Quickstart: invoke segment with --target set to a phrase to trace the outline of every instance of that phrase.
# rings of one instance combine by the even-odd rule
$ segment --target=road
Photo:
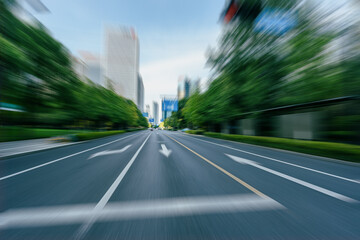
[[[157,130],[153,131],[147,130],[123,134],[12,158],[0,161],[0,239],[209,239],[360,239],[360,166],[322,160],[317,158],[283,151],[175,132]]]

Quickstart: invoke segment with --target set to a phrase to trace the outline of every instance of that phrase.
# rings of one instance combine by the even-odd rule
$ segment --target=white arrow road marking
[[[91,219],[97,222],[101,222],[116,221],[138,219],[161,218],[211,214],[216,214],[260,211],[277,210],[282,210],[286,208],[271,198],[262,198],[253,194],[242,194],[240,195],[210,196],[173,198],[150,200],[143,200],[124,202],[111,202],[97,211],[93,211],[94,204],[71,205],[63,206],[43,207],[19,209],[13,209],[0,213],[0,229],[19,228],[76,224],[80,224]]]
[[[187,133],[186,135],[182,135],[193,139],[195,138],[196,140],[204,142],[215,145],[234,150],[235,151],[241,152],[244,153],[263,158],[269,160],[277,162],[299,168],[325,175],[340,179],[347,181],[352,182],[359,184],[360,184],[360,180],[357,180],[351,179],[336,175],[325,172],[310,168],[291,163],[262,155],[261,155],[246,151],[235,148],[225,145],[216,143],[209,141],[208,141],[201,139],[197,138],[200,137],[205,137],[201,135],[197,135],[197,137],[191,136],[190,137]]]
[[[130,145],[132,144],[128,145],[125,147],[119,150],[115,150],[111,151],[107,150],[93,154],[87,159],[90,159],[98,156],[107,155],[121,153],[125,151],[132,146]]]
[[[358,201],[356,200],[340,194],[321,187],[315,185],[296,178],[290,176],[262,166],[257,163],[253,161],[249,160],[239,157],[227,154],[224,155],[226,155],[230,158],[239,163],[243,164],[247,164],[260,169],[268,172],[296,183],[309,188],[327,195],[349,203],[357,203]]]
[[[167,149],[166,145],[165,144],[161,144],[162,149],[158,151],[168,158],[172,151],[172,150]]]

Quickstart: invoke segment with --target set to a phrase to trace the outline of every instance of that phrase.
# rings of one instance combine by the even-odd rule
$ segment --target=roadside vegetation
[[[18,111],[0,110],[0,130],[2,134],[1,139],[11,138],[16,139],[22,139],[51,136],[56,132],[61,132],[61,130],[48,130],[52,129],[73,129],[96,130],[101,129],[114,130],[125,129],[133,127],[147,127],[148,123],[137,107],[132,101],[119,96],[109,87],[107,88],[97,85],[89,80],[81,79],[73,70],[74,60],[68,49],[52,37],[50,32],[40,23],[29,24],[20,20],[10,10],[17,1],[10,1],[0,0],[0,44],[1,48],[0,55],[0,105],[16,106]],[[23,126],[23,131],[10,130],[10,126]],[[42,130],[35,130],[31,128],[45,128]],[[70,130],[62,130],[65,132]]]

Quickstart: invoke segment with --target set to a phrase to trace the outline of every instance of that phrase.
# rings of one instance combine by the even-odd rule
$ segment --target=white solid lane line
[[[226,155],[230,158],[239,163],[243,164],[247,164],[260,169],[291,181],[319,192],[343,201],[351,203],[357,203],[358,201],[356,200],[343,195],[329,190],[315,185],[296,178],[290,176],[260,165],[254,161],[253,161],[239,157],[227,154],[224,155]]]
[[[115,140],[95,147],[78,152],[64,157],[53,160],[49,162],[32,167],[18,172],[5,176],[0,178],[0,181],[16,176],[22,174],[51,164],[77,155],[102,147],[113,143],[139,134],[138,132],[137,134],[135,134],[118,139]]]
[[[125,151],[133,145],[131,144],[129,145],[128,145],[121,149],[117,150],[111,150],[113,151],[107,150],[99,152],[96,153],[91,155],[88,159],[89,159],[99,156],[114,154],[121,153]]]
[[[241,195],[209,196],[205,196],[184,198],[174,198],[125,202],[112,202],[107,204],[104,208],[97,211],[93,211],[94,205],[89,204],[64,206],[45,207],[9,210],[0,214],[0,229],[48,226],[52,226],[72,224],[81,224],[89,219],[93,219],[98,222],[138,219],[173,217],[212,214],[222,214],[244,212],[276,210],[282,210],[286,208],[271,198],[262,198],[254,194],[243,194]]]
[[[246,151],[235,148],[220,144],[215,143],[197,138],[196,137],[188,136],[189,137],[194,139],[194,138],[200,141],[201,141],[212,144],[230,149],[248,154],[259,157],[267,159],[273,161],[278,162],[296,167],[304,169],[318,173],[336,178],[351,182],[355,183],[360,184],[360,181],[355,180],[340,176],[332,174],[314,169],[291,163],[286,162],[284,161],[269,157],[261,155]]]
[[[95,213],[102,210],[107,203],[126,174],[130,168],[140,152],[151,135],[151,133],[150,133],[142,144],[125,167],[104,195],[97,204],[92,211]],[[96,221],[96,214],[95,214],[90,218],[88,218],[87,222],[84,223],[79,229],[75,235],[74,239],[82,239],[95,221]]]

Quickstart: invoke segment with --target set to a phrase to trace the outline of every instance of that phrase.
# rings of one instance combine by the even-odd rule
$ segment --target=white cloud
[[[196,52],[184,53],[184,55],[176,57],[167,58],[159,61],[149,63],[141,67],[140,71],[144,80],[145,92],[145,102],[148,104],[155,100],[159,100],[160,95],[164,94],[169,95],[177,95],[177,81],[179,76],[183,75],[187,75],[191,77],[203,77],[207,75],[207,69],[203,68],[206,62],[205,52],[201,51]]]

